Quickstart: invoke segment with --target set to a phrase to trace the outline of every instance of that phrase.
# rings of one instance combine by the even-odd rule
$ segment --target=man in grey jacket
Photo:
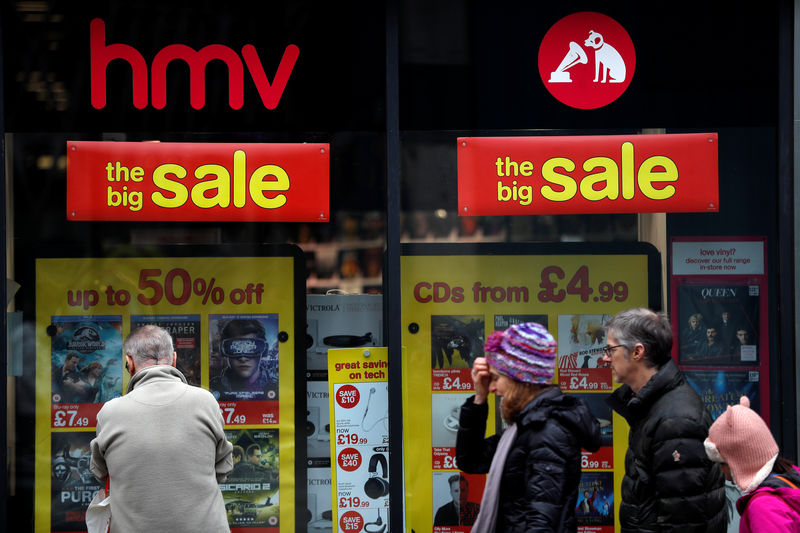
[[[204,532],[228,532],[229,528],[223,498],[218,483],[224,482],[232,467],[232,446],[225,438],[221,413],[214,397],[206,390],[188,385],[183,375],[176,368],[177,357],[168,331],[148,324],[132,332],[123,344],[127,368],[131,376],[126,394],[105,404],[97,416],[96,437],[91,443],[91,470],[103,485],[109,476],[112,514],[111,529],[112,533],[137,531]]]

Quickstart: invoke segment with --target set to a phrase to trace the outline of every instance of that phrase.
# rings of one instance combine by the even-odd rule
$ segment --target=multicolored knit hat
[[[728,464],[734,482],[741,491],[746,494],[758,487],[769,475],[779,452],[778,446],[766,424],[760,416],[749,408],[750,404],[747,396],[742,396],[739,405],[729,407],[714,421],[709,430],[709,435],[704,444],[707,454],[712,461]]]
[[[484,349],[487,361],[490,365],[500,372],[517,381],[528,383],[543,384],[551,384],[554,374],[557,343],[545,327],[535,322],[530,322],[511,326],[503,332],[494,332],[487,338]]]

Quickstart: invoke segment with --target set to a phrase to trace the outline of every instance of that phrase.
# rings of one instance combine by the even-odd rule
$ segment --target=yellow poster
[[[469,533],[481,501],[486,476],[460,473],[455,460],[455,445],[461,404],[474,393],[470,370],[474,358],[483,356],[484,341],[491,331],[502,330],[515,323],[537,322],[547,327],[559,344],[555,380],[565,392],[582,397],[600,422],[603,444],[598,453],[583,452],[579,504],[586,498],[586,512],[576,511],[580,530],[607,533],[615,531],[615,516],[627,437],[626,423],[606,406],[604,400],[615,387],[610,370],[602,361],[602,348],[606,344],[603,324],[615,313],[631,307],[648,306],[648,263],[654,257],[646,251],[627,253],[566,254],[506,255],[502,251],[484,255],[453,255],[417,247],[418,253],[401,257],[403,344],[408,354],[403,359],[405,502],[407,529],[422,533]],[[503,425],[495,400],[491,396],[487,435],[502,431]],[[584,493],[594,494],[590,502]]]
[[[37,259],[36,266],[36,503],[35,532],[85,530],[85,509],[99,485],[89,470],[89,443],[93,437],[97,414],[104,402],[124,394],[130,378],[123,366],[122,340],[140,325],[155,324],[170,331],[178,357],[177,366],[189,384],[209,389],[219,402],[228,441],[259,456],[258,472],[263,472],[263,479],[238,479],[235,468],[222,488],[230,527],[264,532],[295,531],[294,486],[295,442],[294,367],[295,341],[295,257],[170,257]],[[246,330],[253,333],[247,347],[235,342],[236,334]],[[242,349],[254,352],[241,358]]]
[[[365,348],[333,349],[328,351],[329,396],[332,427],[331,458],[333,513],[333,529],[343,533],[357,533],[363,531],[383,531],[389,522],[389,425],[388,402],[388,352],[387,348]]]

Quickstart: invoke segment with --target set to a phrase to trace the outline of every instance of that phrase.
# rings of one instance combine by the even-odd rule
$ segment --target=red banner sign
[[[329,145],[325,143],[296,144],[112,142],[71,142],[67,142],[67,216],[68,220],[207,221],[248,221],[325,222],[329,221]]]
[[[718,212],[718,141],[716,133],[697,134],[606,136],[458,138],[458,203],[460,216],[663,212]]]

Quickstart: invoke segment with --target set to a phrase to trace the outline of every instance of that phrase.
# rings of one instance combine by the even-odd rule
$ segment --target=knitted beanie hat
[[[709,435],[704,443],[707,454],[711,460],[721,463],[727,463],[730,468],[734,483],[745,495],[759,486],[769,475],[779,452],[778,446],[766,424],[759,415],[749,408],[750,402],[746,396],[742,396],[739,405],[729,406],[715,421],[709,429]]]
[[[503,332],[494,332],[487,338],[484,349],[488,363],[500,372],[517,381],[538,384],[548,384],[552,382],[554,372],[557,343],[545,327],[537,323],[530,322],[511,326]]]

